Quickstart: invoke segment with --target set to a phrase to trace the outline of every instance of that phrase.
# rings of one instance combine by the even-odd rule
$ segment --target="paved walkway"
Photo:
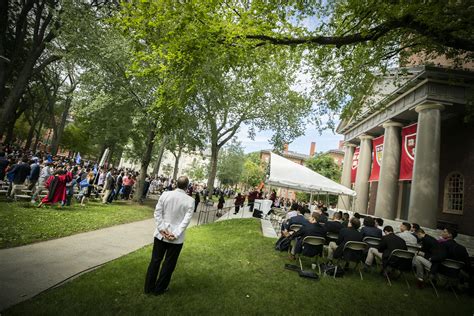
[[[52,240],[19,247],[0,250],[0,311],[34,296],[67,279],[100,265],[125,255],[153,242],[154,219],[147,220],[120,225]],[[225,220],[235,218],[250,218],[252,214],[246,209],[238,215],[226,214],[218,220]],[[271,225],[268,221],[262,220],[262,230],[267,237],[276,237],[274,230],[270,231]],[[189,226],[196,226],[198,217],[196,212]]]

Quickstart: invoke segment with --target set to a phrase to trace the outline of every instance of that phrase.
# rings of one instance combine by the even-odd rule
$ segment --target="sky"
[[[325,152],[331,149],[337,149],[340,140],[343,140],[343,135],[336,134],[329,130],[325,130],[320,135],[318,130],[313,127],[308,127],[304,136],[299,137],[289,144],[289,150],[300,153],[309,155],[311,142],[316,142],[316,152]],[[267,131],[257,132],[254,140],[250,139],[247,134],[247,129],[243,126],[237,135],[237,140],[240,141],[244,149],[245,153],[248,153],[265,149],[272,149],[272,145],[269,143],[272,133],[271,131]]]

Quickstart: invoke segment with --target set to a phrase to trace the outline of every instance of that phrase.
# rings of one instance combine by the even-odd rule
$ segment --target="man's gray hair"
[[[177,186],[179,189],[186,190],[189,184],[189,179],[185,176],[180,176],[177,180]]]

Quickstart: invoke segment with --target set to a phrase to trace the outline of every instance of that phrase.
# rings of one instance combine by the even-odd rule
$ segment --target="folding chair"
[[[363,240],[368,246],[368,247],[372,247],[377,248],[379,245],[381,241],[381,239],[380,238],[372,237],[364,237]]]
[[[321,270],[319,262],[319,257],[321,257],[323,253],[323,249],[325,242],[325,238],[323,237],[311,236],[307,236],[303,239],[302,244],[302,252],[298,257],[300,265],[301,271],[303,271],[303,268],[301,258],[303,256],[311,258],[316,257],[316,263],[318,267],[319,273],[320,274],[321,274]],[[314,256],[309,256],[304,254],[305,250],[305,247],[314,248],[315,252]]]
[[[414,253],[416,256],[421,249],[421,246],[419,245],[407,244],[407,250]]]
[[[406,283],[408,288],[411,288],[403,272],[408,271],[412,271],[412,264],[415,253],[407,250],[395,249],[391,253],[388,259],[387,267],[390,267],[394,269],[399,271],[403,277]],[[392,285],[391,280],[385,268],[383,272],[387,280],[390,287]]]
[[[303,225],[299,224],[292,224],[289,229],[291,231],[292,231],[296,232],[300,230]]]
[[[454,289],[453,284],[457,284],[459,282],[459,278],[461,270],[465,264],[463,262],[450,259],[446,259],[441,262],[438,274],[442,275],[448,279],[447,283],[455,295],[456,299],[460,300],[459,299],[455,290]],[[429,279],[430,282],[434,290],[437,297],[439,298],[439,295],[435,285],[432,279]],[[449,282],[453,280],[455,282]]]
[[[337,233],[329,232],[327,234],[327,238],[328,242],[333,241],[337,241],[339,236]]]
[[[350,241],[345,244],[345,245],[343,249],[343,254],[341,259],[339,259],[349,263],[350,262],[355,262],[356,264],[355,268],[358,268],[359,273],[362,281],[363,279],[362,273],[360,267],[360,263],[362,263],[364,252],[367,248],[367,244],[364,242]],[[338,267],[337,263],[336,266],[334,273],[334,278],[336,278],[337,271]]]

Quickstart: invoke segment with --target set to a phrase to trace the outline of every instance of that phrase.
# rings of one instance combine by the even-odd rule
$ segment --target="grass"
[[[120,201],[107,206],[97,202],[89,202],[85,207],[75,204],[69,207],[60,208],[56,206],[49,206],[41,208],[37,208],[28,202],[0,202],[0,248],[5,248],[18,246],[40,241],[68,236],[77,233],[89,231],[120,224],[151,218],[153,214],[153,209],[147,206],[132,204]]]
[[[318,314],[329,315],[428,315],[433,314],[472,315],[474,308],[473,301],[462,295],[457,302],[451,292],[440,291],[441,298],[437,299],[431,289],[408,289],[403,281],[395,281],[391,288],[377,273],[367,274],[362,282],[357,273],[349,274],[339,280],[328,277],[315,281],[300,278],[296,273],[282,269],[287,261],[287,254],[273,251],[274,239],[265,238],[261,235],[259,221],[250,219],[227,221],[191,228],[189,232],[168,292],[162,296],[156,297],[143,294],[144,277],[151,253],[151,246],[146,247],[110,263],[101,268],[80,277],[61,287],[45,293],[5,311],[4,315],[53,315],[57,314],[74,315],[90,314],[94,315],[141,314],[160,315],[199,315],[203,314],[222,315],[314,315]]]

